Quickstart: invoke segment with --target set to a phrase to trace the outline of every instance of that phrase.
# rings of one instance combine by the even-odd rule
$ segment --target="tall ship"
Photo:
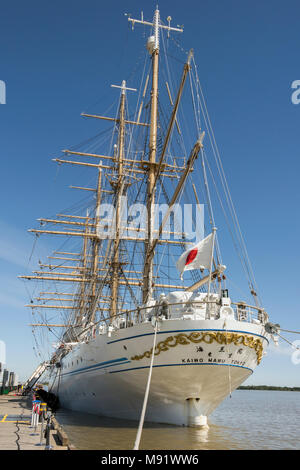
[[[193,50],[185,51],[180,44],[181,26],[173,27],[170,17],[163,21],[157,8],[151,21],[127,16],[129,28],[138,38],[144,33],[142,57],[126,80],[122,77],[104,92],[116,102],[107,113],[83,113],[84,117],[100,124],[97,135],[66,150],[55,160],[59,165],[70,166],[89,182],[71,188],[85,196],[70,208],[59,212],[55,217],[38,219],[41,226],[30,230],[36,237],[54,237],[58,244],[46,261],[40,261],[37,271],[20,277],[36,282],[29,304],[33,314],[32,327],[37,344],[48,336],[53,344],[46,362],[50,378],[49,389],[58,396],[62,407],[105,416],[135,420],[139,419],[150,372],[151,378],[146,415],[147,421],[190,426],[206,426],[208,417],[224,399],[249,377],[261,362],[272,336],[268,315],[262,305],[223,167],[200,83]],[[248,292],[243,300],[231,279],[231,272],[241,280],[237,266],[238,259]]]

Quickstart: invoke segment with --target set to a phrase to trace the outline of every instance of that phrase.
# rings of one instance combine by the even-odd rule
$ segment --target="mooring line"
[[[154,359],[154,355],[156,344],[156,340],[158,324],[157,319],[155,320],[154,333],[154,339],[151,359],[149,371],[147,384],[144,399],[142,410],[140,418],[139,425],[133,450],[139,450],[140,443],[143,427],[145,415],[148,399],[150,387],[152,372]]]

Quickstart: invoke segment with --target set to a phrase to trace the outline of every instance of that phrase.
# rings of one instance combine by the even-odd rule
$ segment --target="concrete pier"
[[[36,429],[31,428],[31,399],[28,397],[9,395],[0,395],[0,450],[44,450],[47,444],[43,435],[42,444],[40,447],[41,425],[40,423]],[[50,442],[51,450],[71,450],[73,446],[70,446],[65,435],[62,443],[61,441],[59,431],[56,421],[55,422],[56,428],[50,431]]]

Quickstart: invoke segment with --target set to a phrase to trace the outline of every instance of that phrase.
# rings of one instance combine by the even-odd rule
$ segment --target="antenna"
[[[168,38],[169,36],[170,31],[183,32],[183,28],[175,28],[170,26],[172,17],[168,16],[167,20],[168,22],[168,26],[160,24],[160,13],[158,9],[156,9],[154,13],[154,15],[153,22],[149,22],[144,20],[143,15],[143,11],[141,14],[141,18],[140,20],[131,18],[128,14],[128,21],[132,23],[132,31],[134,28],[135,23],[137,23],[150,26],[154,28],[154,43],[152,52],[159,49],[159,33],[160,29],[166,29],[168,32]]]
[[[136,93],[137,89],[130,88],[126,87],[126,82],[127,81],[123,80],[121,86],[115,85],[111,85],[111,87],[116,88],[120,88],[122,90],[121,93],[123,95],[124,95],[126,91],[135,91]]]

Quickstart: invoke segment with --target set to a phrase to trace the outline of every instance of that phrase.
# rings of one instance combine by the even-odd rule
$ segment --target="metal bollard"
[[[41,414],[41,424],[40,439],[40,443],[36,445],[41,446],[42,446],[43,435],[44,427],[44,421],[45,413],[47,410],[47,404],[45,403],[41,403],[40,405],[39,412],[40,416]]]
[[[34,422],[35,408],[35,400],[33,400],[32,403],[32,409],[31,422],[31,426],[29,427],[33,427],[34,426]]]
[[[50,444],[50,437],[51,419],[51,412],[48,412],[47,418],[47,422],[45,434],[46,442],[45,450],[51,450],[52,448],[52,446]]]
[[[40,407],[40,403],[36,403],[35,421],[34,423],[35,431],[36,432],[39,422],[39,417]]]
[[[40,401],[38,400],[34,400],[32,403],[32,411],[31,424],[31,428],[34,428],[35,433],[31,434],[32,435],[36,435],[36,430],[38,423],[39,417]]]

